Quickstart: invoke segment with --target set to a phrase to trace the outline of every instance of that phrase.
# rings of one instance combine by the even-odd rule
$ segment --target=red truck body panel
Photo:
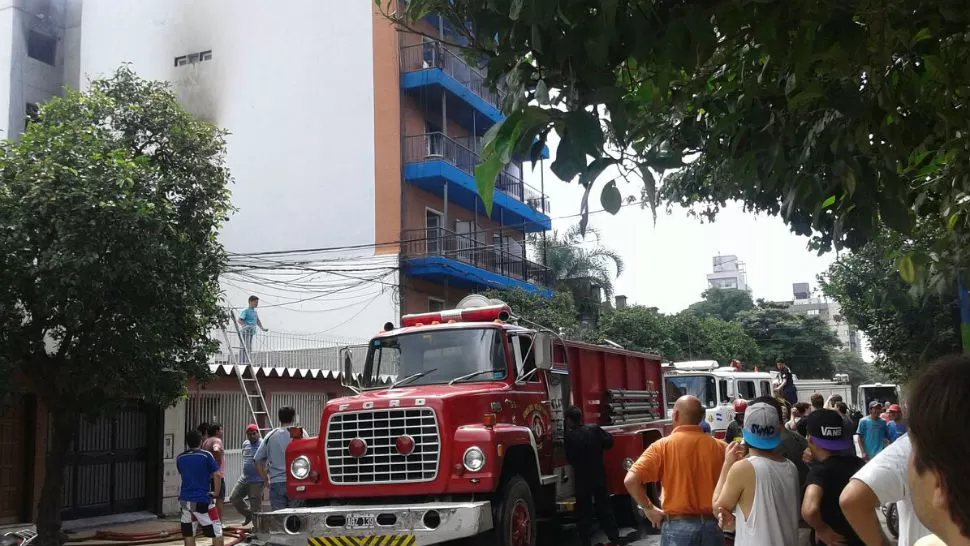
[[[608,487],[611,494],[627,494],[623,482],[626,472],[624,461],[629,459],[636,460],[649,443],[670,432],[671,427],[663,405],[661,356],[657,355],[567,340],[569,378],[572,386],[572,403],[582,410],[585,422],[599,424],[614,436],[614,447],[604,453]],[[607,391],[613,389],[636,391],[659,391],[660,419],[652,422],[620,425],[609,425],[605,419],[607,399]],[[557,364],[563,361],[561,345],[557,345]]]

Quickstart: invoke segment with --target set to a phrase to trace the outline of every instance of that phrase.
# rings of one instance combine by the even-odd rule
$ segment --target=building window
[[[439,312],[445,310],[445,301],[437,298],[429,297],[428,304],[429,308],[429,312]]]
[[[807,311],[807,315],[814,316],[814,315],[818,315],[820,314],[820,310],[818,309],[810,309]]]
[[[200,62],[208,61],[212,61],[212,50],[207,50],[205,51],[192,53],[174,58],[174,67],[179,67]]]
[[[28,33],[27,53],[29,57],[53,66],[55,65],[56,55],[56,46],[57,42],[56,38],[39,33],[32,30]]]
[[[38,121],[39,117],[39,109],[37,105],[32,103],[27,103],[25,107],[25,128],[29,123]]]

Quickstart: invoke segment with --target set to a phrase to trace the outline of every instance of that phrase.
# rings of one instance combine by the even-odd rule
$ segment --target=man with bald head
[[[624,484],[653,525],[661,529],[661,546],[723,546],[723,536],[714,515],[712,498],[725,458],[726,443],[704,433],[698,423],[704,418],[705,410],[698,398],[689,395],[680,397],[675,403],[672,417],[674,428],[672,434],[651,444],[628,471]],[[660,481],[662,494],[662,508],[653,505],[647,496],[643,484]]]

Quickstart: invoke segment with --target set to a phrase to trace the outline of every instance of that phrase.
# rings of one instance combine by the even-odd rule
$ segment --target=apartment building
[[[736,255],[720,255],[712,257],[712,273],[707,274],[708,286],[712,288],[744,290],[750,292],[751,289],[748,283],[745,263],[739,260]]]
[[[860,356],[862,352],[860,333],[845,320],[841,313],[841,307],[839,303],[824,296],[818,296],[812,293],[809,283],[793,283],[793,300],[787,303],[789,312],[800,315],[817,317],[827,324],[835,334],[842,344],[842,349],[850,351]]]
[[[504,118],[499,109],[502,96],[486,86],[484,72],[446,45],[460,40],[443,20],[432,14],[416,24],[418,33],[399,31],[378,16],[375,25],[375,51],[385,51],[390,43],[398,45],[394,67],[388,58],[375,66],[375,85],[379,88],[400,83],[399,119],[403,181],[401,196],[402,240],[402,308],[404,313],[426,312],[454,306],[464,295],[486,288],[520,288],[530,291],[542,291],[549,281],[547,269],[527,253],[527,236],[550,229],[549,202],[542,187],[534,187],[524,181],[522,161],[513,161],[497,176],[492,214],[487,214],[473,178],[485,131]]]

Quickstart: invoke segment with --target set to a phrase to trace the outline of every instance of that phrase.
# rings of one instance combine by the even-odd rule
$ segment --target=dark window
[[[755,381],[737,381],[737,388],[739,397],[746,400],[751,400],[758,397],[756,392],[755,385]]]
[[[429,312],[439,312],[445,309],[445,301],[434,298],[429,298]]]
[[[174,66],[178,67],[189,63],[188,62],[187,56],[179,56],[181,57],[176,57],[174,61]]]
[[[53,37],[42,34],[31,30],[28,34],[28,46],[27,50],[28,56],[35,59],[50,65],[55,65],[57,40]]]
[[[39,118],[39,109],[37,105],[32,103],[27,103],[25,109],[25,125],[30,122],[36,122]]]

